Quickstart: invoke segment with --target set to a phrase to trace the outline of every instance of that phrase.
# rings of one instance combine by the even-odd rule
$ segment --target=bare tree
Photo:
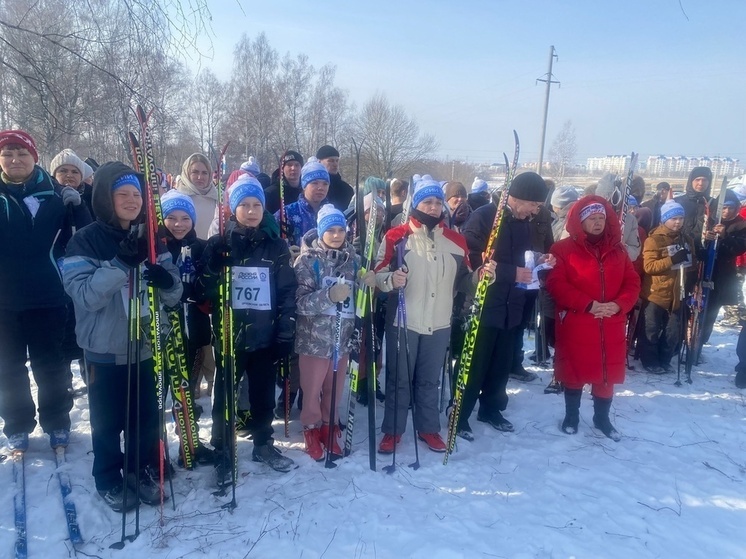
[[[575,132],[571,120],[567,120],[553,142],[549,154],[549,158],[553,176],[558,184],[561,185],[568,169],[573,165],[577,151]]]
[[[356,136],[366,139],[361,158],[361,167],[365,173],[385,178],[396,176],[406,176],[410,171],[414,163],[427,157],[438,147],[434,136],[427,134],[421,134],[416,121],[408,116],[402,106],[390,104],[384,94],[376,93],[363,107],[356,123]]]

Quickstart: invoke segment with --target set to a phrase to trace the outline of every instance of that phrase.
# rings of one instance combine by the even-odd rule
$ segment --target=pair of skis
[[[360,389],[359,376],[362,354],[366,357],[365,363],[367,375],[369,446],[369,466],[372,471],[376,471],[375,409],[376,403],[376,377],[375,348],[376,338],[373,325],[374,299],[374,289],[363,285],[357,289],[355,300],[354,344],[350,356],[349,363],[350,389],[348,403],[348,414],[345,432],[344,456],[351,454],[355,411],[355,397]],[[363,275],[374,267],[375,232],[377,217],[376,191],[372,193],[372,201],[366,226],[365,221],[364,198],[358,183],[356,189],[356,223],[362,249],[360,273]]]
[[[449,419],[445,454],[443,464],[447,464],[450,455],[455,448],[459,422],[465,389],[468,382],[482,311],[490,281],[486,275],[479,280],[469,316],[465,324],[466,332],[460,362],[459,372],[455,386],[454,400]],[[514,129],[515,151],[512,166],[509,166],[508,156],[504,154],[506,171],[506,179],[497,208],[491,231],[482,256],[483,265],[493,258],[496,247],[497,241],[503,221],[510,185],[516,171],[520,149],[519,137]]]
[[[14,500],[14,519],[16,534],[14,549],[14,559],[26,559],[28,555],[25,482],[25,452],[15,451],[12,453],[13,479],[15,487]],[[68,474],[63,468],[66,463],[65,447],[58,447],[54,449],[57,473],[68,532],[69,539],[74,548],[85,541],[82,537],[77,519],[76,507],[71,497],[72,488]]]

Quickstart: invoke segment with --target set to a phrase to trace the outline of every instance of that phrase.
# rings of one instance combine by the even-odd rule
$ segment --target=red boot
[[[384,434],[378,448],[378,453],[383,454],[392,454],[394,451],[394,447],[400,443],[401,439],[401,435],[396,436],[389,434]]]
[[[341,436],[341,432],[338,425],[334,425],[334,431],[332,437],[332,443],[331,454],[341,457],[343,456],[343,452],[339,445],[338,440]],[[322,445],[326,448],[328,445],[329,429],[329,425],[325,423],[321,426],[320,431],[320,441]]]
[[[422,433],[418,433],[418,438],[422,441],[426,443],[429,449],[435,452],[441,453],[447,450],[446,446],[439,433]]]
[[[305,451],[310,457],[317,462],[323,460],[324,456],[324,452],[320,443],[320,428],[304,428]]]

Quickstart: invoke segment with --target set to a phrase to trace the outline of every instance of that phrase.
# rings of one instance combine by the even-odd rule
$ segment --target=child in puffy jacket
[[[319,210],[316,227],[304,235],[301,245],[301,253],[294,266],[298,283],[296,299],[297,307],[297,332],[295,349],[299,356],[300,382],[304,397],[301,419],[304,427],[305,450],[317,462],[323,458],[323,447],[336,456],[343,455],[337,440],[341,434],[337,422],[339,405],[343,392],[350,340],[354,326],[353,287],[360,260],[350,243],[346,242],[346,221],[344,215],[332,205],[325,205]],[[342,320],[338,334],[337,327],[338,317]],[[336,395],[331,394],[336,383]],[[332,399],[335,403],[332,415]]]

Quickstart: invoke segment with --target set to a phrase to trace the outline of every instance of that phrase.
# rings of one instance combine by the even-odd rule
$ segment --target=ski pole
[[[333,456],[332,447],[336,430],[336,413],[335,415],[338,367],[341,339],[342,311],[343,302],[339,301],[336,306],[335,336],[333,354],[332,389],[328,429],[327,451],[326,455],[325,468],[332,468],[336,467],[332,457]],[[344,278],[340,276],[338,283],[344,285]]]

